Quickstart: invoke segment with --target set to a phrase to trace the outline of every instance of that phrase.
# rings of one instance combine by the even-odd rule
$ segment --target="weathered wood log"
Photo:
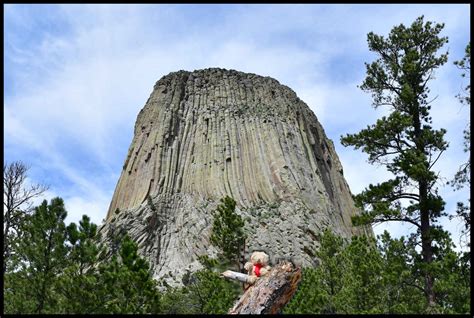
[[[249,283],[250,281],[250,276],[246,274],[233,271],[229,270],[227,270],[220,275],[225,278],[239,281],[245,283]]]
[[[280,312],[284,305],[288,303],[296,291],[299,282],[301,278],[301,269],[293,267],[293,264],[287,261],[281,261],[278,265],[271,269],[270,273],[258,279],[255,284],[249,287],[229,312],[229,314],[275,314]]]

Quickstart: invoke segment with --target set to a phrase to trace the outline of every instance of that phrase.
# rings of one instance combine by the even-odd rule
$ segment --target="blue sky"
[[[68,5],[4,5],[4,161],[23,160],[31,166],[29,173],[31,182],[42,182],[51,185],[46,197],[62,196],[69,211],[68,221],[78,221],[83,213],[99,224],[105,216],[131,140],[136,116],[145,103],[156,81],[171,71],[220,67],[270,76],[293,89],[313,110],[335,146],[344,168],[344,173],[353,193],[359,193],[370,183],[380,182],[390,176],[384,169],[368,165],[364,153],[340,146],[340,135],[356,132],[375,122],[385,111],[372,109],[370,95],[357,88],[365,76],[364,62],[372,62],[376,56],[367,49],[366,35],[369,31],[386,36],[392,27],[401,23],[409,25],[420,15],[431,21],[446,23],[442,35],[449,37],[449,61],[436,72],[436,79],[430,85],[433,97],[438,95],[432,110],[434,126],[446,128],[450,146],[436,166],[446,182],[468,157],[462,150],[462,131],[467,125],[470,109],[462,106],[455,97],[467,83],[452,62],[463,57],[464,49],[470,38],[470,8],[468,4],[445,5],[360,5],[302,5]],[[440,190],[446,201],[448,213],[454,211],[456,202],[468,198],[468,191],[453,192],[451,188],[440,183]],[[391,222],[374,228],[376,234],[386,229],[396,236],[406,233],[408,226]],[[442,224],[453,233],[456,242],[462,224],[445,219]]]

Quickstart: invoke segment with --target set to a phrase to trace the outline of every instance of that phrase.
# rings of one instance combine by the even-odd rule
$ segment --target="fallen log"
[[[284,306],[289,302],[296,291],[299,282],[301,278],[301,269],[293,267],[293,264],[287,261],[281,261],[278,265],[272,268],[268,274],[257,279],[255,283],[249,287],[229,312],[229,314],[274,314],[279,313]],[[237,280],[241,281],[242,277],[236,278]],[[231,278],[229,275],[227,278]]]

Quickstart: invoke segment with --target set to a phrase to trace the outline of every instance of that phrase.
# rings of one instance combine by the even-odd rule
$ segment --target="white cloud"
[[[68,222],[74,222],[78,224],[84,214],[89,216],[92,222],[96,224],[100,225],[105,217],[104,210],[105,212],[109,208],[110,200],[110,196],[104,196],[100,197],[95,197],[90,200],[88,198],[78,197],[66,197],[65,202],[66,208],[68,212]]]
[[[66,211],[67,211],[66,224],[73,222],[78,224],[84,214],[88,215],[91,219],[92,222],[98,225],[102,223],[102,220],[105,216],[103,211],[107,210],[110,203],[110,199],[108,195],[95,195],[89,198],[65,195],[55,191],[61,189],[55,189],[53,190],[49,189],[40,196],[35,197],[31,202],[33,206],[38,206],[45,200],[49,202],[56,197],[60,197],[64,200]]]
[[[35,162],[54,178],[65,179],[75,186],[64,188],[60,182],[50,190],[64,198],[72,216],[78,217],[85,212],[98,222],[104,217],[132,136],[135,119],[148,97],[155,82],[163,75],[180,69],[191,70],[209,67],[225,67],[272,77],[291,88],[314,110],[328,135],[335,143],[344,168],[345,176],[353,193],[358,193],[368,184],[384,180],[388,173],[367,164],[365,155],[339,144],[340,135],[355,132],[374,122],[384,111],[375,111],[370,105],[370,96],[355,87],[361,83],[364,70],[363,62],[375,58],[367,49],[366,32],[386,33],[399,22],[409,23],[423,12],[427,19],[446,22],[445,33],[452,37],[450,50],[462,54],[452,43],[468,40],[469,13],[461,6],[409,5],[374,6],[321,5],[225,6],[113,5],[66,5],[57,7],[49,21],[56,29],[55,20],[64,23],[64,33],[41,30],[41,38],[28,46],[18,39],[22,31],[34,32],[31,26],[35,19],[48,19],[48,15],[31,17],[18,7],[6,5],[6,14],[10,23],[5,30],[15,29],[15,38],[6,33],[6,71],[13,76],[15,91],[5,83],[6,96],[4,105],[5,149],[18,154],[28,151],[35,153]],[[452,84],[452,71],[439,71],[435,89],[439,91],[438,108],[433,108],[433,119],[442,127],[447,126],[452,148],[438,167],[449,175],[453,173],[462,153],[462,144],[454,145],[461,137],[463,124],[458,123],[468,112],[455,112],[459,108],[453,92],[458,86]],[[210,14],[210,8],[218,8]]]

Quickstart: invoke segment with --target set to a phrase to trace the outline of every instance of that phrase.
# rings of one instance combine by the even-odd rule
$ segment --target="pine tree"
[[[349,292],[349,286],[353,281],[349,274],[349,263],[344,252],[347,242],[342,238],[337,236],[329,230],[325,230],[320,236],[319,240],[320,244],[319,249],[315,252],[319,265],[315,268],[304,268],[302,274],[302,279],[298,287],[298,290],[292,299],[284,308],[284,313],[295,314],[321,314],[352,313],[351,300],[352,295]]]
[[[61,311],[66,313],[81,314],[85,314],[94,313],[101,305],[95,292],[97,288],[98,281],[97,272],[98,256],[102,249],[97,243],[98,237],[96,224],[92,223],[87,215],[83,215],[82,219],[79,223],[79,229],[75,223],[71,223],[66,229],[67,235],[67,240],[70,245],[69,252],[67,256],[68,264],[60,277],[60,281],[58,289],[62,295],[61,302]]]
[[[193,301],[188,289],[181,287],[170,287],[169,285],[167,289],[162,295],[160,304],[161,308],[161,314],[174,314],[172,315],[181,314],[200,314],[198,308],[200,308],[199,304],[198,304]]]
[[[437,244],[434,248],[435,259],[434,264],[435,273],[437,278],[433,288],[436,294],[438,311],[447,314],[466,314],[470,313],[470,277],[471,273],[470,268],[470,258],[464,257],[462,253],[458,253],[453,250],[454,245],[450,237],[449,232],[443,231],[441,239],[438,240]]]
[[[40,206],[35,208],[33,214],[27,215],[21,229],[23,234],[18,244],[18,267],[15,273],[11,273],[6,280],[5,306],[8,312],[27,313],[54,313],[58,311],[58,299],[56,287],[59,275],[66,264],[67,247],[65,244],[66,236],[64,220],[67,215],[62,198],[53,198],[49,204],[45,199]]]
[[[391,111],[388,116],[384,116],[373,125],[355,134],[349,134],[341,138],[342,145],[360,148],[369,155],[369,162],[384,165],[395,177],[376,185],[371,185],[355,198],[357,203],[365,212],[361,217],[354,219],[356,223],[375,223],[391,221],[402,221],[415,225],[421,245],[422,263],[421,267],[424,278],[424,290],[430,312],[437,302],[433,287],[435,278],[433,274],[433,243],[437,238],[438,231],[432,225],[444,214],[444,202],[437,192],[436,183],[438,176],[432,168],[448,145],[443,139],[446,129],[435,130],[431,125],[433,121],[429,115],[432,102],[428,99],[429,91],[428,84],[433,78],[434,70],[447,62],[447,53],[437,56],[437,51],[449,40],[445,37],[438,37],[445,25],[422,21],[424,17],[418,17],[409,28],[401,24],[393,28],[387,38],[371,33],[367,34],[369,49],[378,54],[379,58],[371,64],[366,64],[367,76],[361,86],[362,90],[372,93],[374,107],[389,106]]]
[[[160,294],[157,288],[157,282],[153,279],[148,262],[138,255],[138,245],[126,234],[122,239],[119,255],[113,255],[110,261],[99,265],[97,277],[97,290],[96,290],[98,301],[102,305],[96,309],[95,313],[115,314],[155,314],[160,312]]]
[[[403,237],[394,240],[386,231],[377,237],[377,242],[367,237],[354,237],[348,242],[326,230],[320,237],[321,246],[315,253],[321,263],[315,268],[304,268],[301,282],[294,297],[284,309],[284,313],[297,314],[319,314],[323,313],[342,314],[421,314],[425,312],[426,302],[424,289],[419,286],[424,277],[418,274],[421,269],[416,259],[420,257],[412,241]],[[433,266],[437,278],[434,287],[437,297],[436,310],[441,313],[450,314],[464,314],[470,311],[469,285],[470,271],[470,263],[452,250],[452,243],[446,231],[434,247],[435,260]]]
[[[226,314],[236,300],[239,293],[238,286],[236,283],[222,279],[219,274],[209,269],[203,269],[191,274],[190,280],[187,286],[188,294],[195,305],[197,312],[195,313],[206,314]]]
[[[67,215],[62,198],[53,198],[49,205],[45,199],[40,206],[36,207],[31,215],[26,215],[21,230],[22,236],[18,241],[18,247],[14,257],[16,270],[5,273],[4,304],[6,313],[21,314],[39,313],[48,314],[56,314],[139,313],[158,313],[160,309],[160,294],[152,277],[148,263],[138,255],[138,246],[127,235],[117,234],[121,237],[118,252],[110,261],[102,257],[105,251],[103,247],[97,243],[97,227],[85,214],[79,223],[79,227],[73,222],[67,228],[63,222]]]
[[[245,244],[246,235],[244,231],[244,221],[241,216],[235,213],[236,202],[230,197],[227,196],[221,199],[221,204],[219,205],[214,213],[214,217],[212,231],[210,238],[212,244],[219,248],[223,258],[229,262],[229,264],[234,264],[239,271],[243,268],[241,262],[243,251]]]
[[[351,305],[351,312],[357,314],[370,314],[386,312],[384,297],[386,289],[383,283],[384,269],[381,255],[376,246],[375,239],[364,236],[358,237],[357,236],[352,238],[351,242],[345,249],[343,253],[348,261],[349,272],[351,279],[351,284],[347,286],[349,298],[347,298],[352,300]]]
[[[383,281],[384,296],[382,302],[385,306],[384,313],[397,314],[423,313],[425,306],[424,291],[421,287],[420,276],[416,274],[416,268],[413,261],[419,256],[415,248],[415,244],[407,240],[403,236],[398,239],[392,238],[388,232],[385,230],[383,234],[378,236],[377,248],[381,255],[383,272],[381,276]]]

